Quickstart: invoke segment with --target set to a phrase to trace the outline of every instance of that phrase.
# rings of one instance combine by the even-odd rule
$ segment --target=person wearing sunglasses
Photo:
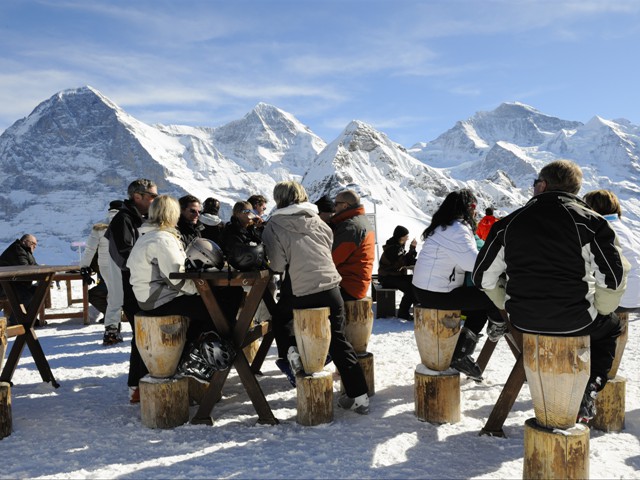
[[[192,195],[186,195],[180,198],[179,197],[180,213],[180,217],[177,226],[185,250],[193,240],[201,237],[204,227],[200,221],[200,217],[202,213],[201,201],[196,197]]]
[[[122,308],[131,325],[133,336],[131,343],[131,349],[128,382],[130,390],[130,402],[139,404],[139,393],[138,386],[140,378],[148,373],[137,349],[135,341],[135,327],[134,316],[140,309],[130,282],[130,271],[126,264],[132,249],[140,235],[139,230],[147,216],[150,206],[158,196],[157,185],[152,180],[141,178],[130,183],[127,190],[129,198],[125,200],[123,205],[110,223],[105,235],[109,242],[109,254],[120,270],[122,278],[123,294],[123,303]]]
[[[466,319],[461,331],[452,359],[451,367],[477,381],[482,381],[482,372],[472,357],[481,332],[488,318],[497,326],[492,340],[496,341],[504,330],[505,323],[498,309],[486,294],[466,281],[466,272],[471,272],[478,254],[478,248],[474,234],[476,224],[475,219],[476,197],[468,188],[449,192],[434,214],[430,224],[422,233],[423,244],[414,268],[413,279],[414,294],[421,307],[444,310],[461,310]]]

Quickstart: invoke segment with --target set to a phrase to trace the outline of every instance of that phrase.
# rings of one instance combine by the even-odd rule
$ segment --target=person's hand
[[[92,276],[93,271],[92,271],[91,267],[83,267],[80,269],[80,273],[82,277],[83,281],[84,284],[89,285],[90,285],[96,282],[95,281]]]
[[[415,237],[411,242],[410,244],[410,248],[414,248],[415,249],[417,245],[417,241]]]

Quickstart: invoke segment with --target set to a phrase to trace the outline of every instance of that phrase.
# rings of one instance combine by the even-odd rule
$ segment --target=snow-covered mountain
[[[531,182],[542,165],[557,158],[572,158],[585,169],[585,190],[610,187],[624,200],[625,214],[640,227],[640,206],[638,193],[640,128],[624,120],[609,121],[596,117],[586,124],[558,119],[519,103],[504,104],[491,112],[481,112],[455,126],[434,140],[406,149],[372,127],[354,120],[328,145],[292,115],[262,102],[241,119],[218,127],[193,127],[174,125],[148,125],[135,119],[92,87],[62,91],[37,106],[29,116],[16,122],[0,136],[0,218],[3,222],[0,245],[5,245],[26,232],[36,234],[40,245],[36,256],[41,263],[59,263],[78,260],[70,243],[85,240],[92,224],[104,217],[109,200],[126,197],[126,187],[134,178],[145,177],[155,180],[160,192],[180,196],[190,192],[203,200],[211,195],[222,200],[222,216],[228,218],[232,204],[257,192],[270,198],[276,181],[301,178],[313,201],[326,193],[333,195],[345,187],[359,191],[368,213],[375,213],[381,243],[399,222],[407,225],[415,236],[419,234],[442,199],[451,189],[467,187],[477,192],[480,210],[491,204],[504,214],[522,204],[531,196]]]

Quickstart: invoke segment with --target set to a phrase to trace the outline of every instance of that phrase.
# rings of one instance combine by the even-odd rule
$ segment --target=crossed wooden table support
[[[0,282],[17,323],[23,325],[25,331],[16,337],[1,375],[0,381],[10,383],[25,345],[28,347],[43,381],[50,382],[56,388],[60,386],[55,379],[41,345],[35,333],[34,328],[38,315],[44,304],[46,296],[56,273],[67,273],[78,269],[77,265],[22,265],[0,267]],[[18,295],[19,284],[35,280],[37,284],[33,297],[25,310]]]
[[[486,435],[504,437],[503,425],[526,379],[522,355],[523,345],[523,339],[522,334],[511,325],[505,313],[504,316],[508,326],[508,331],[504,337],[516,360],[507,380],[487,421],[479,434]],[[483,372],[489,360],[498,343],[487,340],[484,345],[478,358],[477,363]]]
[[[250,329],[252,320],[262,299],[272,314],[275,310],[275,301],[266,288],[272,277],[268,270],[251,272],[184,272],[170,274],[171,278],[193,280],[203,301],[220,336],[232,341],[237,353],[233,365],[259,417],[258,423],[275,425],[279,423],[275,417],[255,376],[258,372],[267,354],[274,337],[269,324],[265,322]],[[222,389],[231,370],[227,369],[215,373],[200,403],[200,407],[190,423],[213,425],[211,413],[215,405],[222,397]],[[214,287],[250,287],[237,319],[230,319],[225,316],[213,292]],[[243,347],[263,336],[263,340],[251,366],[243,351]]]

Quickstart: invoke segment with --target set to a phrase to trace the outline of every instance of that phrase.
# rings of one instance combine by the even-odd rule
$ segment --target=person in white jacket
[[[120,200],[110,202],[106,221],[94,225],[87,241],[85,250],[80,263],[81,269],[89,269],[95,255],[99,256],[97,260],[100,275],[106,286],[107,294],[107,304],[104,316],[105,331],[103,337],[103,346],[114,345],[123,341],[120,331],[121,314],[123,299],[122,277],[119,269],[109,254],[109,242],[104,236],[110,222],[124,203]]]
[[[140,236],[132,249],[127,262],[127,267],[131,273],[130,282],[140,309],[151,315],[183,315],[190,318],[190,323],[186,338],[193,342],[201,333],[215,329],[202,299],[197,293],[197,289],[193,280],[178,280],[169,278],[171,273],[185,271],[186,255],[176,226],[180,217],[180,206],[176,199],[167,195],[159,195],[150,206],[148,220],[139,228]]]
[[[592,209],[603,216],[609,223],[615,232],[621,247],[623,256],[627,259],[630,264],[630,268],[627,279],[627,286],[625,291],[620,300],[619,306],[616,312],[633,311],[640,311],[640,238],[623,222],[621,206],[618,198],[613,192],[606,190],[597,190],[588,193],[584,196],[584,200],[589,206]]]
[[[482,372],[471,356],[477,343],[481,331],[489,317],[496,326],[495,331],[504,331],[504,321],[499,312],[487,295],[465,280],[465,272],[472,272],[478,252],[476,241],[474,236],[476,199],[471,190],[463,189],[449,193],[433,216],[431,223],[424,231],[422,235],[424,242],[414,267],[413,279],[414,293],[417,301],[421,307],[445,310],[461,310],[466,319],[453,355],[451,367],[478,381],[482,381]],[[499,336],[491,340],[496,341]]]

